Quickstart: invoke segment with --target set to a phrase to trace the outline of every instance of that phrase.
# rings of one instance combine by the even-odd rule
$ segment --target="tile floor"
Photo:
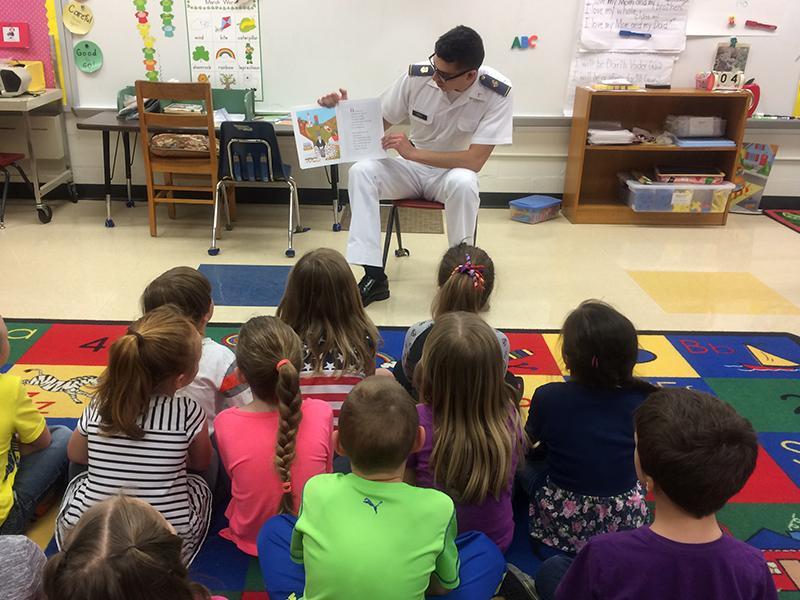
[[[480,215],[478,240],[494,259],[498,280],[487,319],[497,327],[558,328],[567,312],[584,298],[594,297],[609,301],[628,315],[640,329],[767,331],[800,332],[800,235],[765,217],[730,215],[727,227],[656,227],[572,225],[563,217],[534,226],[511,222],[507,210],[483,209]],[[13,200],[8,206],[5,230],[0,230],[0,312],[9,317],[131,320],[139,315],[138,297],[148,281],[171,266],[182,264],[292,265],[294,261],[284,257],[286,208],[277,206],[241,205],[237,227],[220,240],[222,251],[217,257],[208,256],[210,211],[205,207],[180,207],[176,222],[161,214],[158,239],[148,236],[146,206],[142,201],[129,210],[120,202],[114,202],[115,229],[104,228],[104,203],[85,199],[76,205],[55,200],[53,222],[40,225],[31,204]],[[390,254],[388,268],[392,297],[367,308],[375,323],[382,325],[407,325],[427,316],[434,291],[434,273],[440,256],[446,249],[446,236],[428,234],[404,234],[404,240],[412,256],[398,259]],[[347,232],[332,233],[330,207],[303,206],[303,219],[313,230],[294,238],[298,254],[323,245],[345,251]],[[271,314],[275,308],[219,306],[214,322],[242,321],[256,314]]]

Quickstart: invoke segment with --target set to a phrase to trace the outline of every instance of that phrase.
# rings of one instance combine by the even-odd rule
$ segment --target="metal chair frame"
[[[247,138],[233,138],[228,141],[225,151],[228,163],[228,174],[218,182],[215,196],[211,246],[208,251],[212,256],[219,252],[216,242],[219,220],[219,213],[220,195],[222,197],[226,212],[226,230],[232,230],[226,186],[241,187],[270,187],[274,184],[286,183],[290,194],[288,225],[288,247],[284,254],[288,257],[294,257],[293,238],[294,233],[302,233],[309,230],[300,224],[299,196],[297,184],[291,176],[284,178],[275,179],[272,160],[272,149],[267,140]],[[236,143],[247,145],[259,145],[264,147],[267,155],[268,181],[259,180],[239,179],[234,178],[233,152],[232,147]],[[295,226],[295,213],[297,221]]]
[[[389,214],[387,222],[383,253],[382,264],[384,268],[386,267],[392,234],[396,233],[397,243],[398,246],[394,253],[397,258],[410,256],[410,251],[404,247],[402,241],[399,214],[399,202],[403,202],[404,200],[392,200]],[[430,206],[423,206],[411,207],[421,210],[445,210],[445,205],[441,202],[424,200],[424,202]],[[478,224],[476,216],[475,230],[473,236],[473,245],[477,244],[477,228]]]

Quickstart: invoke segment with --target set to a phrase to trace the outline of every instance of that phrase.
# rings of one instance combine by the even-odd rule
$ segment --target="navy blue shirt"
[[[561,488],[583,495],[608,497],[620,494],[634,487],[637,480],[634,463],[634,431],[633,412],[647,397],[649,391],[627,388],[604,389],[588,387],[572,381],[547,384],[538,388],[533,397],[525,430],[534,441],[542,441],[547,451],[548,473],[552,481]]]

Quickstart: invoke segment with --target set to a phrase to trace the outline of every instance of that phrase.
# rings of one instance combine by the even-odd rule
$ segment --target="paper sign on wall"
[[[585,53],[578,52],[573,60],[570,72],[564,108],[564,116],[571,116],[572,112],[576,87],[597,82],[604,79],[624,78],[633,83],[643,86],[647,83],[654,83],[665,84],[670,83],[675,60],[675,55],[606,52],[590,53]]]
[[[192,81],[209,81],[214,88],[239,89],[256,89],[255,100],[263,100],[261,69],[260,19],[258,1],[233,3],[229,0],[185,0],[191,75]]]
[[[615,0],[585,0],[581,28],[580,43],[583,49],[595,51],[604,50],[612,50],[618,52],[678,52],[684,50],[688,15],[689,0],[626,0],[622,2]]]
[[[65,27],[72,33],[76,35],[85,35],[93,28],[94,17],[92,12],[88,5],[82,4],[73,0],[64,8],[63,15],[63,22]]]
[[[89,41],[81,41],[74,46],[74,61],[77,68],[83,72],[88,73],[92,73],[97,71],[102,67],[103,61],[103,55],[101,50],[96,43]]]

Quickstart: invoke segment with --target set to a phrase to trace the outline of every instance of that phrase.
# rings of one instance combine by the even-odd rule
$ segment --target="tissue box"
[[[509,205],[511,212],[511,219],[517,221],[531,224],[555,218],[558,214],[561,205],[561,201],[552,197],[540,195],[532,195],[519,199],[510,201]]]

